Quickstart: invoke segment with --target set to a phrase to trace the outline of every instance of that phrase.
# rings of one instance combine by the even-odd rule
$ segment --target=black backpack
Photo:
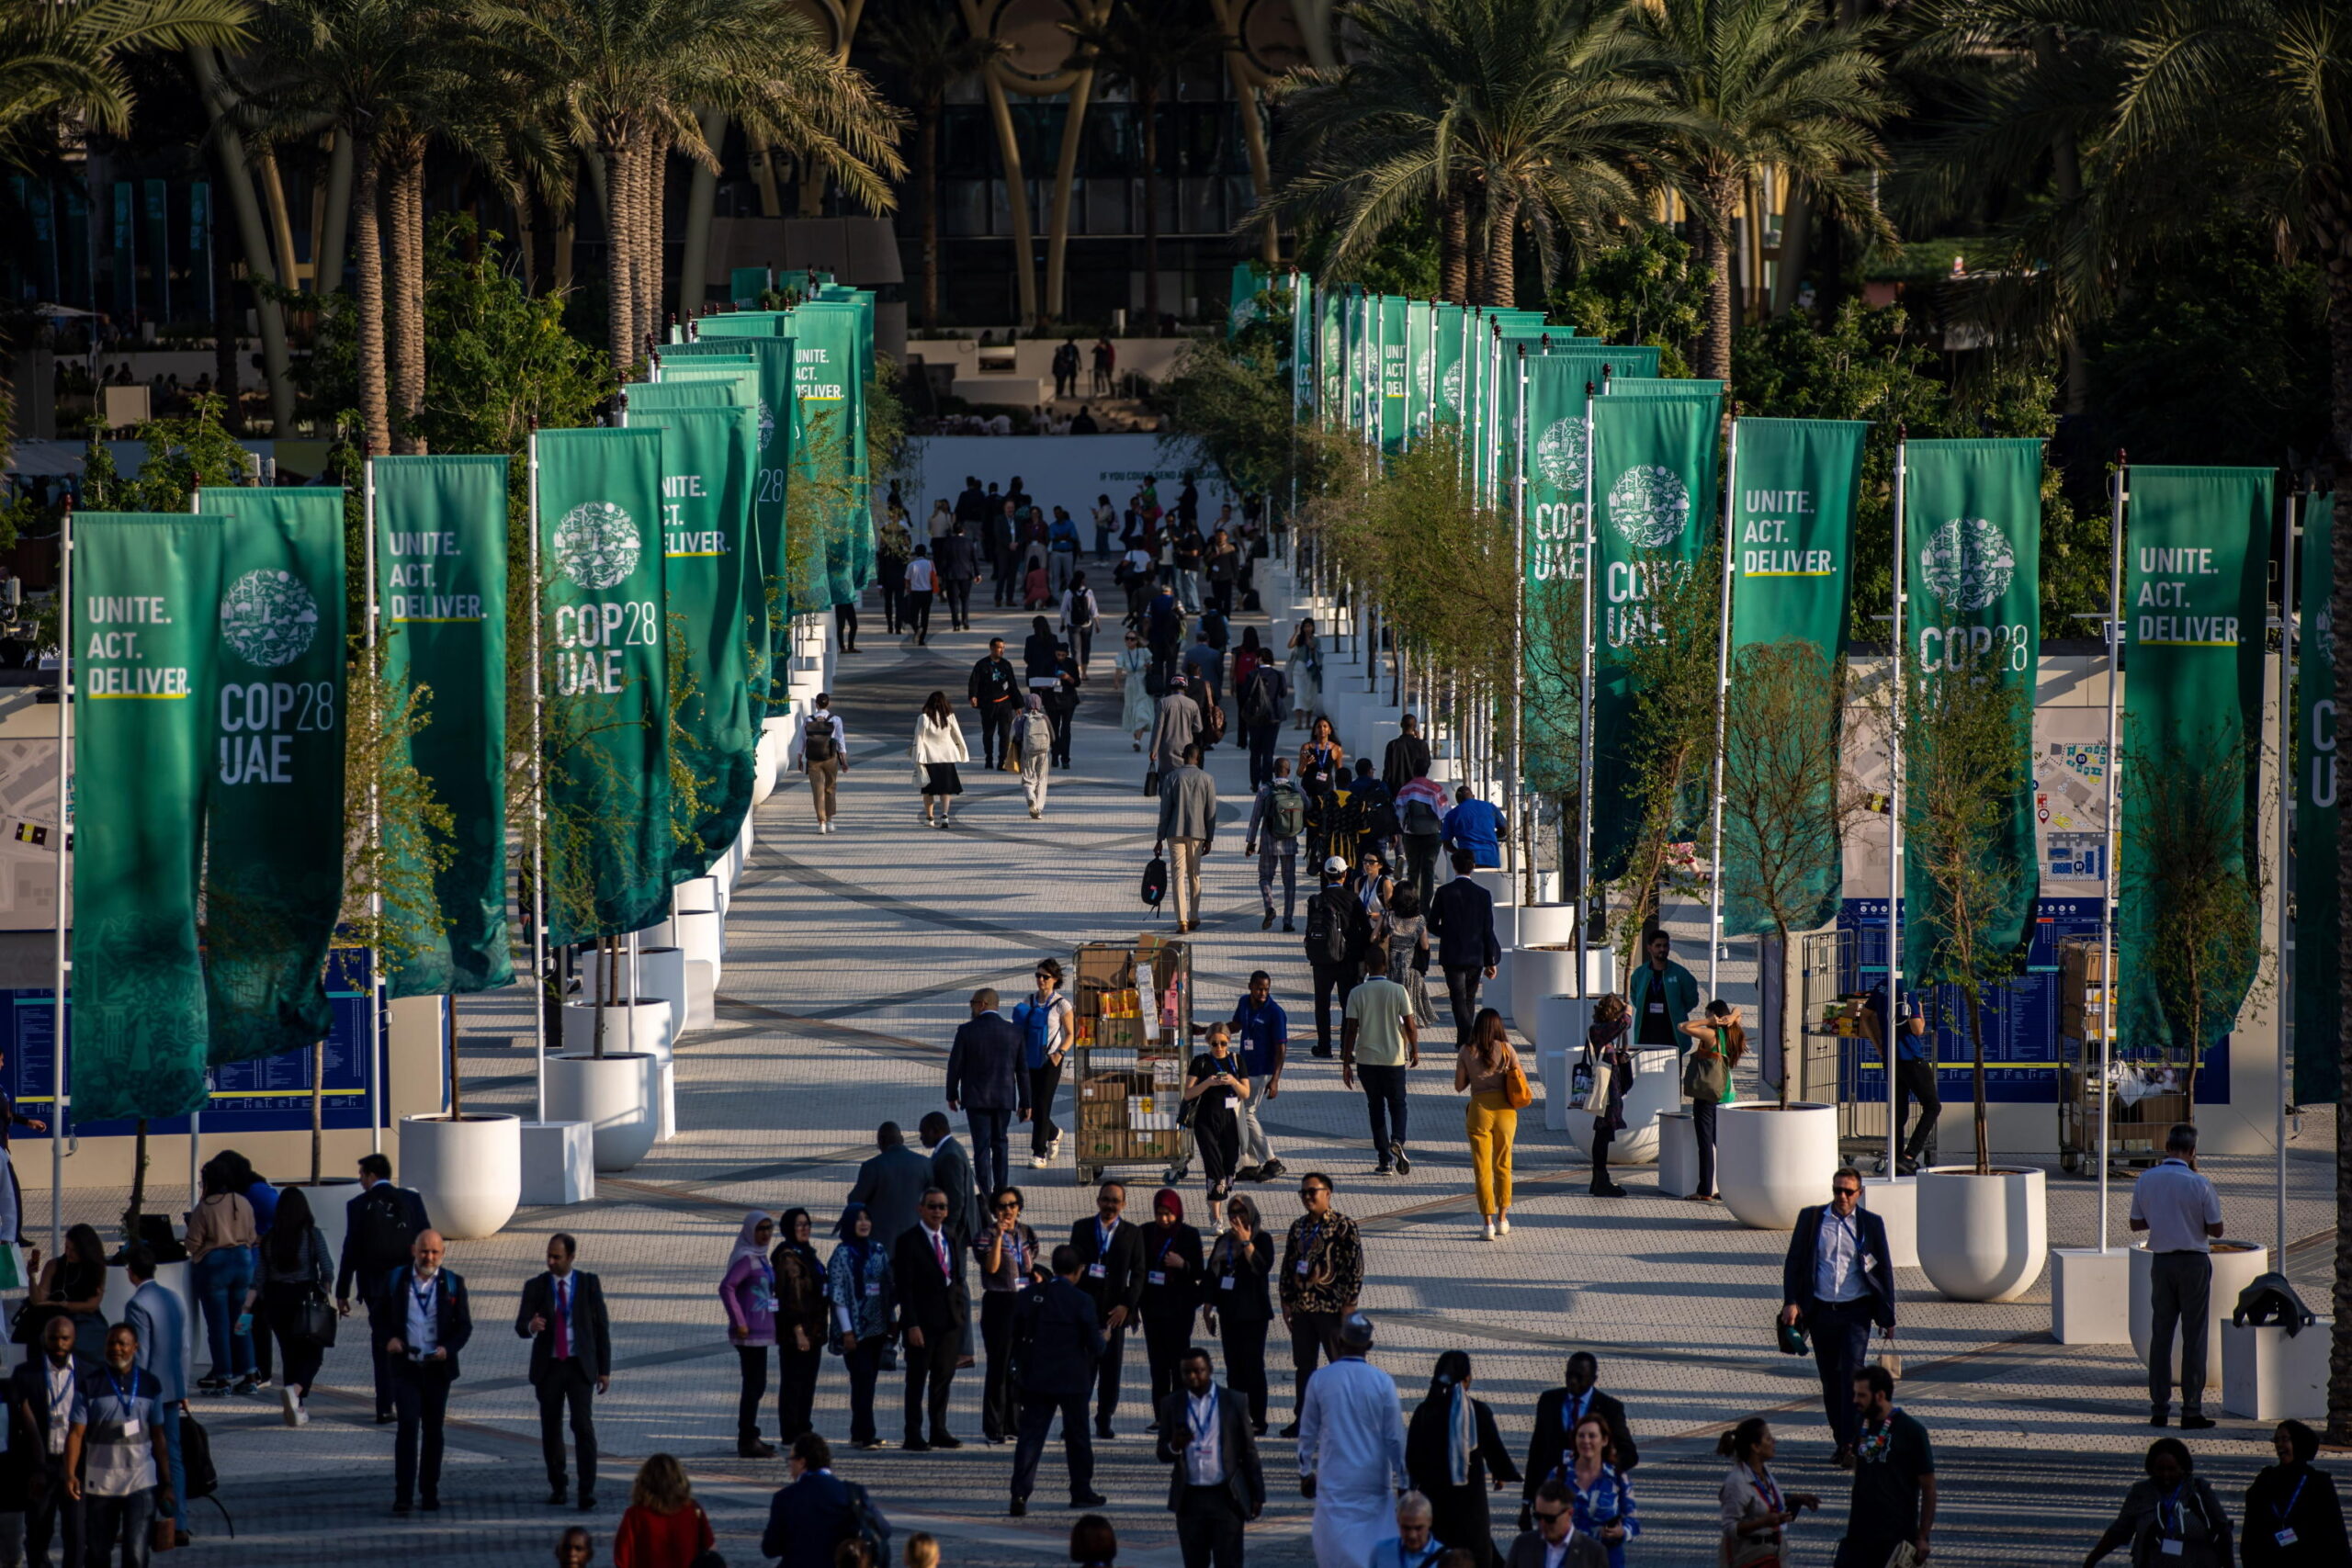
[[[1347,899],[1345,889],[1328,889],[1316,895],[1310,901],[1306,921],[1305,949],[1311,963],[1345,964],[1351,956],[1351,946],[1342,905],[1335,908],[1333,899]]]
[[[361,1196],[353,1242],[356,1257],[369,1268],[396,1267],[410,1256],[417,1232],[397,1189],[388,1182],[380,1182]]]
[[[1252,670],[1250,678],[1244,684],[1241,695],[1241,716],[1246,726],[1255,729],[1276,722],[1279,716],[1274,711],[1268,691],[1269,681],[1263,666]]]
[[[1169,876],[1167,863],[1161,855],[1156,853],[1148,863],[1141,879],[1140,895],[1142,900],[1148,908],[1157,910],[1166,895]]]
[[[845,1483],[849,1502],[849,1531],[865,1543],[872,1554],[871,1561],[877,1564],[889,1563],[890,1527],[888,1520],[874,1504],[866,1489],[858,1483]]]
[[[812,762],[832,760],[837,755],[831,718],[829,715],[811,715],[804,723],[804,756],[807,761]]]
[[[1094,623],[1094,615],[1090,594],[1083,591],[1075,591],[1071,593],[1069,618],[1073,629],[1082,630],[1091,628]]]
[[[179,1422],[179,1447],[187,1490],[180,1501],[186,1502],[211,1496],[218,1491],[218,1472],[209,1450],[209,1434],[192,1414],[183,1413]]]

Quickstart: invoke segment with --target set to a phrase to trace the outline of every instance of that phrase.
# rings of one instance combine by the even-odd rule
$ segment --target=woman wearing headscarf
[[[2112,1551],[2129,1546],[2132,1568],[2227,1568],[2232,1562],[2231,1524],[2211,1483],[2195,1474],[2192,1453],[2182,1440],[2168,1436],[2152,1442],[2143,1461],[2146,1478],[2129,1488],[2118,1517],[2084,1560],[2084,1568],[2093,1568]]]
[[[1254,1436],[1265,1436],[1268,1392],[1265,1370],[1265,1343],[1274,1313],[1268,1282],[1274,1260],[1274,1242],[1265,1230],[1253,1199],[1237,1192],[1226,1201],[1227,1227],[1211,1250],[1204,1273],[1204,1319],[1208,1330],[1219,1336],[1224,1353],[1227,1386],[1237,1394],[1248,1397]]]
[[[887,1249],[875,1239],[871,1219],[864,1203],[847,1204],[834,1232],[840,1242],[828,1264],[827,1293],[831,1311],[832,1348],[843,1357],[850,1379],[852,1413],[851,1439],[854,1446],[869,1450],[886,1446],[877,1435],[873,1409],[881,1358],[889,1335],[892,1281]]]
[[[1155,1224],[1144,1231],[1141,1242],[1147,1274],[1140,1302],[1155,1412],[1178,1384],[1180,1360],[1190,1345],[1192,1323],[1202,1300],[1203,1243],[1199,1230],[1183,1222],[1183,1201],[1173,1188],[1161,1188],[1153,1200]]]
[[[776,1295],[775,1320],[780,1368],[779,1389],[780,1440],[787,1446],[801,1434],[813,1430],[813,1400],[828,1333],[827,1272],[811,1242],[813,1223],[806,1208],[788,1209],[781,1221],[781,1237],[770,1257]]]
[[[1487,1492],[1521,1480],[1487,1404],[1471,1396],[1471,1359],[1462,1350],[1448,1350],[1438,1359],[1429,1393],[1408,1420],[1406,1442],[1406,1467],[1411,1486],[1430,1499],[1433,1537],[1449,1548],[1469,1551],[1483,1568],[1499,1561],[1491,1539]]]
[[[2263,1468],[2245,1495],[2243,1554],[2246,1568],[2312,1568],[2352,1562],[2352,1551],[2335,1480],[2314,1465],[2319,1437],[2309,1425],[2288,1419],[2276,1427],[2273,1438],[2279,1463]]]
[[[1115,685],[1120,694],[1122,705],[1120,726],[1130,733],[1132,751],[1141,752],[1145,737],[1154,725],[1157,700],[1148,690],[1148,671],[1152,660],[1138,633],[1131,626],[1125,634],[1125,647],[1114,661]]]
[[[1044,706],[1044,694],[1034,690],[1025,694],[1023,708],[1013,722],[1012,738],[1018,750],[1023,785],[1028,811],[1033,819],[1041,818],[1047,797],[1054,736],[1051,721]]]
[[[775,1278],[768,1255],[776,1230],[773,1218],[762,1211],[746,1214],[718,1292],[729,1319],[729,1338],[738,1350],[741,1374],[738,1422],[738,1456],[771,1458],[775,1450],[759,1438],[760,1404],[765,1393],[769,1349],[775,1344]]]

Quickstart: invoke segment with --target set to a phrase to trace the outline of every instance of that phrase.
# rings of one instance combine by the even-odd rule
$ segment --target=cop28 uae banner
[[[2324,491],[2306,497],[2302,504],[2303,541],[2299,567],[2300,634],[2296,641],[2297,669],[2294,818],[2294,1100],[2299,1103],[2333,1103],[2341,1094],[2340,1046],[2342,972],[2338,950],[2342,890],[2338,872],[2338,752],[2331,596],[2335,495]]]
[[[825,607],[847,602],[856,594],[857,552],[854,531],[863,525],[864,500],[855,484],[854,448],[858,434],[855,397],[858,392],[857,311],[847,304],[812,303],[793,311],[795,337],[794,383],[801,429],[800,470],[810,481],[809,507],[802,510],[820,529]]]
[[[1576,721],[1579,699],[1577,671],[1581,657],[1582,626],[1577,592],[1582,580],[1587,453],[1586,380],[1579,364],[1524,353],[1524,345],[1511,344],[1505,359],[1504,380],[1515,385],[1524,378],[1523,393],[1508,400],[1525,411],[1524,425],[1510,437],[1522,447],[1510,465],[1526,475],[1521,539],[1524,577],[1522,705],[1527,739],[1522,768],[1527,787],[1545,794],[1574,788],[1577,772]]]
[[[508,457],[492,456],[384,457],[369,463],[378,555],[379,633],[385,681],[398,701],[425,691],[424,723],[408,743],[408,760],[451,818],[450,862],[433,875],[440,931],[388,908],[386,919],[407,923],[405,951],[391,956],[390,995],[470,994],[504,986],[513,980],[505,869],[507,706]]]
[[[1730,685],[1737,693],[1743,651],[1794,640],[1818,650],[1824,671],[1833,671],[1846,645],[1849,610],[1849,564],[1868,422],[1792,419],[1736,420],[1727,483],[1730,498],[1729,578]],[[1758,848],[1735,828],[1725,835],[1724,930],[1726,935],[1769,934],[1774,927],[1768,914],[1740,891],[1758,885],[1754,866]],[[1815,917],[1797,929],[1825,924],[1835,915],[1843,868],[1833,847],[1800,874],[1803,892],[1815,902]],[[1833,692],[1818,721],[1835,731],[1843,715]],[[1839,782],[1825,777],[1817,783],[1825,807]]]
[[[763,710],[755,714],[750,678],[750,645],[764,634],[764,621],[747,609],[747,586],[756,581],[756,543],[749,527],[758,440],[757,412],[744,407],[681,408],[642,412],[630,408],[627,426],[663,431],[663,578],[670,634],[681,639],[673,677],[683,677],[688,689],[671,693],[675,711],[671,739],[695,787],[692,812],[680,814],[672,868],[673,882],[702,876],[731,845],[752,804],[755,749]]]
[[[1591,841],[1592,872],[1605,878],[1622,868],[1638,831],[1636,693],[1629,649],[1662,636],[1653,604],[1664,574],[1690,572],[1704,553],[1716,499],[1716,456],[1722,399],[1713,393],[1683,398],[1598,396],[1591,401],[1590,489],[1596,515]]]
[[[309,1049],[333,1029],[324,973],[344,891],[346,696],[345,493],[340,488],[204,488],[198,496],[200,513],[220,518],[222,587],[218,616],[216,762],[207,818],[206,969],[210,1008],[209,1059],[214,1066]]]
[[[548,936],[557,945],[642,930],[669,913],[673,846],[668,756],[669,699],[662,521],[664,433],[649,429],[570,429],[539,433],[534,439],[540,552],[545,764]]]
[[[2123,615],[2126,674],[2123,689],[2118,1039],[2135,1044],[2167,1043],[2200,1055],[2231,1031],[2256,969],[2256,945],[2233,943],[2193,966],[2176,961],[2188,949],[2177,929],[2167,934],[2166,908],[2220,894],[2239,902],[2249,928],[2259,917],[2255,882],[2245,874],[2260,818],[2254,750],[2262,707],[2273,471],[2267,468],[2133,466],[2129,470]],[[2187,1038],[2193,998],[2202,1039]],[[2176,883],[2183,867],[2192,871],[2193,888]],[[2184,856],[2184,840],[2202,848]]]
[[[214,719],[221,576],[220,522],[205,516],[85,512],[71,519],[72,604],[62,634],[73,657],[73,941],[71,1088],[74,1118],[86,1122],[130,1116],[169,1117],[201,1109],[207,1099],[208,998],[197,929],[205,799],[214,769]]]
[[[1902,524],[1905,663],[1923,687],[1957,674],[1992,679],[2020,692],[2018,787],[1987,870],[1996,912],[1986,923],[1988,953],[2021,946],[2030,933],[2039,887],[2033,799],[2023,763],[2030,744],[2030,714],[2039,659],[2041,444],[2035,439],[1984,439],[1910,441],[1905,448],[1906,470]],[[1905,852],[1902,964],[1914,984],[1936,978],[1933,960],[1945,937],[1933,914],[1933,881],[1913,833]]]
[[[754,673],[770,683],[755,693],[781,705],[788,690],[790,619],[796,612],[822,607],[812,598],[804,603],[795,599],[788,569],[786,520],[788,478],[800,432],[794,371],[797,340],[780,335],[674,345],[664,351],[662,376],[666,383],[673,369],[690,368],[696,357],[752,354],[756,370],[761,457],[753,491],[753,523],[763,581],[752,592],[768,620],[768,652]]]

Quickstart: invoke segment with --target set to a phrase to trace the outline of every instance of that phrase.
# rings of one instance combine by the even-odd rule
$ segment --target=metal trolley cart
[[[1182,1181],[1193,1156],[1190,1132],[1179,1126],[1178,1112],[1191,1047],[1193,981],[1191,944],[1146,935],[1134,942],[1081,943],[1075,953],[1075,1091],[1077,1098],[1076,1179],[1080,1186],[1094,1184],[1114,1168],[1159,1166],[1168,1185]]]
[[[2161,1046],[2124,1047],[2112,1042],[2113,991],[2108,981],[2107,955],[2097,942],[2072,938],[2061,942],[2059,1048],[2061,1062],[2060,1138],[2062,1169],[2073,1174],[2098,1175],[2103,1042],[2106,1045],[2107,1156],[2111,1165],[2147,1167],[2162,1159],[2165,1135],[2174,1122],[2191,1119],[2186,1086],[2188,1059]]]

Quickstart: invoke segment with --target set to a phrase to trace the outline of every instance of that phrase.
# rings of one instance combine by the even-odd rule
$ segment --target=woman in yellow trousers
[[[1497,1010],[1487,1007],[1476,1014],[1468,1043],[1459,1049],[1455,1069],[1455,1091],[1471,1095],[1465,1111],[1465,1133],[1472,1162],[1476,1196],[1487,1242],[1510,1232],[1509,1212],[1512,1196],[1511,1168],[1518,1112],[1510,1105],[1505,1084],[1520,1063]]]

